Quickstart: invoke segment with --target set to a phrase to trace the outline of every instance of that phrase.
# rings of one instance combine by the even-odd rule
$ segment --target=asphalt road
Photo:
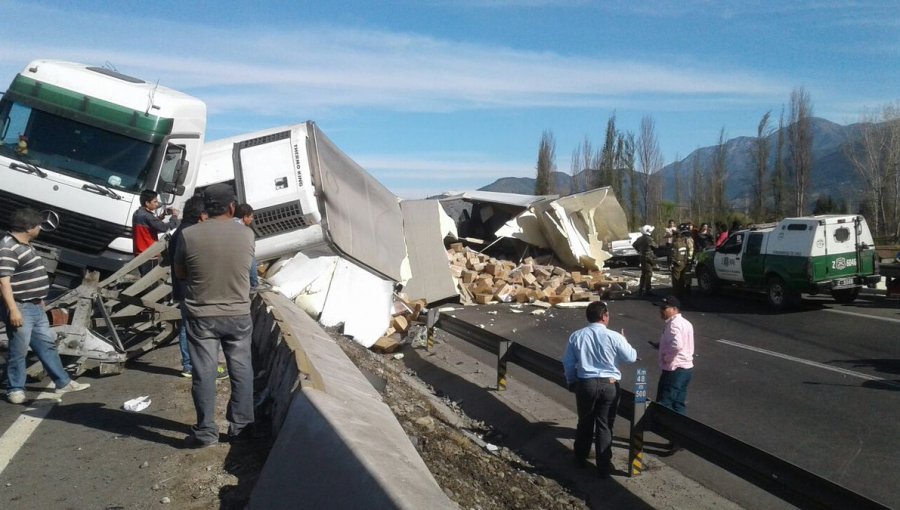
[[[900,302],[865,294],[853,305],[839,305],[826,298],[807,297],[799,309],[777,313],[768,308],[761,295],[733,293],[711,297],[695,296],[685,306],[684,315],[694,324],[696,348],[695,373],[689,390],[688,414],[693,418],[889,506],[900,508],[900,364]],[[561,358],[569,332],[585,324],[582,310],[549,309],[544,316],[530,315],[535,308],[527,306],[518,314],[508,305],[489,305],[455,310],[453,314],[548,355]],[[657,309],[649,301],[630,298],[610,302],[612,328],[622,330],[642,358],[636,365],[648,368],[649,392],[653,398],[658,371],[655,352],[646,342],[657,339],[663,325]],[[691,477],[748,507],[768,507],[771,503],[754,502],[754,492],[739,488],[732,476],[692,455],[676,455],[665,461]],[[634,369],[623,370],[623,387],[633,388]],[[570,396],[548,387],[547,395],[569,400]]]

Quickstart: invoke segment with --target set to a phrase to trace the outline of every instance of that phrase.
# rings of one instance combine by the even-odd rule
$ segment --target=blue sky
[[[900,1],[831,1],[477,0],[361,1],[355,2],[287,0],[251,2],[120,1],[16,2],[0,0],[5,28],[0,53],[0,81],[9,82],[31,59],[52,58],[95,64],[111,63],[120,71],[186,92],[205,100],[209,109],[208,140],[313,119],[341,148],[401,198],[418,198],[444,191],[474,189],[505,176],[534,176],[541,132],[551,129],[557,141],[557,169],[569,173],[572,152],[587,135],[597,147],[602,141],[608,116],[615,111],[619,129],[637,132],[643,115],[652,115],[666,163],[716,141],[723,126],[728,137],[754,136],[759,118],[769,109],[777,116],[793,88],[803,85],[811,95],[815,115],[843,124],[856,122],[863,112],[900,99]]]

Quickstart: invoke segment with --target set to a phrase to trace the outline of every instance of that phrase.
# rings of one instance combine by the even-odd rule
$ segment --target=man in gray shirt
[[[204,204],[210,219],[185,229],[174,256],[174,272],[186,282],[185,307],[190,356],[193,364],[192,395],[197,415],[197,423],[186,440],[186,446],[195,448],[215,445],[219,437],[215,419],[217,350],[220,343],[224,352],[231,383],[231,393],[226,416],[229,423],[228,432],[229,439],[236,439],[254,420],[253,397],[253,377],[251,359],[251,332],[249,268],[254,255],[254,235],[252,230],[237,224],[232,220],[236,205],[233,188],[226,184],[213,184],[204,191]]]

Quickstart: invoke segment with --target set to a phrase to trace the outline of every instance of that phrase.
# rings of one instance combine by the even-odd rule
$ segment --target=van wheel
[[[833,290],[832,295],[834,299],[838,303],[845,304],[852,303],[858,296],[860,292],[860,287],[853,287],[855,288]]]
[[[714,293],[716,289],[716,284],[715,277],[710,270],[705,267],[699,267],[697,270],[697,275],[698,285],[702,293],[706,295],[710,295]]]
[[[786,288],[783,280],[779,277],[773,277],[768,280],[767,291],[767,298],[770,305],[776,309],[782,309],[799,304],[799,295],[791,292]]]

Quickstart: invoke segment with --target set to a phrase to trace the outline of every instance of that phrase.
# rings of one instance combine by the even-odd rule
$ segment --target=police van
[[[838,303],[849,303],[855,300],[863,286],[874,287],[881,278],[878,274],[874,241],[865,219],[859,215],[820,215],[805,217],[787,218],[777,223],[757,226],[732,233],[723,245],[716,249],[709,249],[699,254],[696,266],[696,275],[700,291],[710,295],[723,285],[765,291],[769,304],[778,309],[798,302],[802,293],[815,294],[830,293]]]

